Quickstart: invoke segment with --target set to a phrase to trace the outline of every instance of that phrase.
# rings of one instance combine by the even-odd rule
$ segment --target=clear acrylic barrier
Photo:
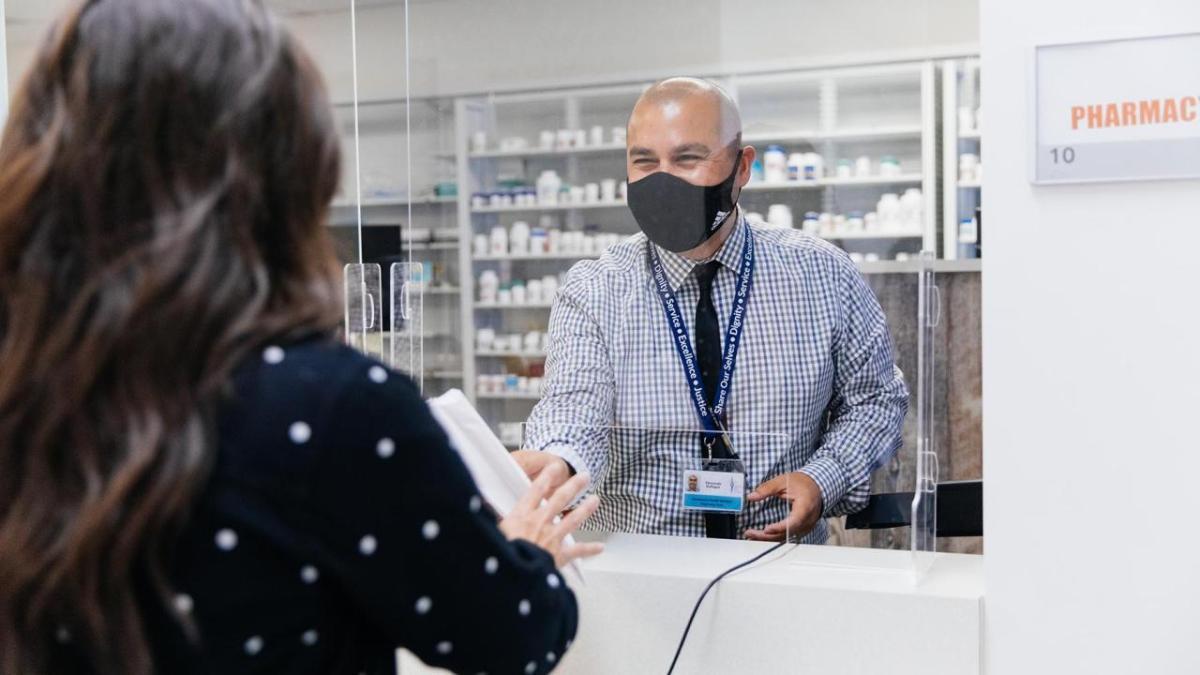
[[[344,269],[344,305],[345,309],[344,328],[344,337],[347,344],[374,358],[382,360],[383,354],[383,323],[382,318],[383,300],[380,265],[371,263],[355,263],[346,265]]]
[[[592,479],[591,493],[600,497],[600,507],[584,526],[584,531],[822,543],[826,533],[824,521],[818,521],[813,529],[805,532],[789,519],[792,498],[808,483],[793,473],[801,467],[799,448],[785,435],[729,431],[712,440],[732,449],[737,461],[719,462],[719,446],[710,452],[704,433],[698,429],[663,429],[582,425],[546,419],[523,424],[521,448],[544,451],[564,457],[578,471],[588,473]],[[762,500],[752,496],[756,489],[764,494]]]
[[[924,254],[921,259],[922,265],[918,287],[918,371],[916,381],[917,420],[916,477],[911,513],[911,543],[914,577],[918,582],[932,565],[937,549],[937,489],[939,466],[934,439],[934,394],[936,367],[935,330],[940,322],[941,301],[932,266],[932,255]]]
[[[409,375],[423,391],[424,358],[424,291],[427,281],[425,275],[428,266],[419,263],[392,263],[390,270],[390,288],[389,357],[388,362],[391,367]]]

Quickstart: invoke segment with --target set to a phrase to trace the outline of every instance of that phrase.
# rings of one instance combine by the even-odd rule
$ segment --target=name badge
[[[729,513],[741,513],[745,503],[745,471],[733,470],[735,465],[741,463],[734,460],[714,460],[706,463],[703,468],[690,469],[682,471],[682,505],[684,510]]]

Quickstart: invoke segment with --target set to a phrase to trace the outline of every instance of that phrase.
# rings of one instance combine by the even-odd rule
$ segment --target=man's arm
[[[550,319],[545,389],[527,424],[525,448],[529,450],[546,452],[564,459],[573,470],[590,474],[595,485],[607,468],[609,427],[612,423],[615,392],[615,374],[600,324],[585,308],[586,293],[598,291],[595,278],[581,278],[573,272],[555,300]],[[530,474],[544,466],[543,458],[522,452],[518,459]]]
[[[828,517],[853,513],[865,507],[869,495],[870,475],[901,446],[903,421],[908,407],[908,391],[901,373],[894,363],[892,345],[885,317],[876,298],[857,269],[848,260],[839,265],[838,287],[841,322],[834,349],[835,387],[829,410],[829,421],[820,446],[801,471],[816,483],[821,493],[823,516]]]

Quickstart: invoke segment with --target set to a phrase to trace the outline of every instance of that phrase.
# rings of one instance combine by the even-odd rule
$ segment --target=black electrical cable
[[[728,575],[760,560],[785,545],[786,541],[779,543],[754,557],[726,570],[709,582],[694,606],[678,645],[667,675],[672,675],[687,638],[696,615],[708,592],[720,581]]]

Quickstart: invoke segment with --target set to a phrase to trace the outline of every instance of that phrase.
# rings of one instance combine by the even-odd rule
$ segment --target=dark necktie
[[[694,267],[700,293],[695,314],[695,344],[707,401],[711,407],[715,398],[722,367],[722,341],[719,322],[712,296],[712,288],[715,277],[721,266],[720,262],[714,260]],[[736,519],[733,514],[705,513],[704,514],[706,535],[710,538],[736,539]],[[722,439],[713,443],[711,452],[714,459],[732,459],[732,454]],[[701,449],[702,457],[708,458],[707,446],[702,438]]]

